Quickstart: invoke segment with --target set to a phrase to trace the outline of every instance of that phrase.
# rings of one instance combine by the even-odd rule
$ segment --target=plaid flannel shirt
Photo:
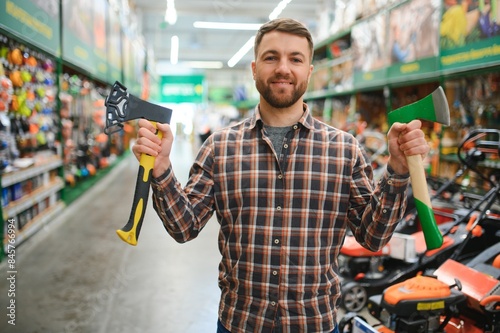
[[[388,242],[405,208],[408,176],[398,176],[388,170],[375,185],[372,179],[372,168],[363,149],[352,135],[327,125],[312,117],[305,103],[304,114],[284,138],[281,156],[277,156],[263,128],[258,106],[253,116],[235,125],[215,132],[202,146],[191,169],[187,185],[183,189],[170,168],[164,175],[152,181],[153,204],[167,231],[177,242],[185,242],[195,238],[215,212],[220,225],[218,244],[222,257],[219,267],[219,286],[221,290],[219,318],[224,326],[233,333],[248,332],[272,332],[275,319],[279,317],[283,332],[331,332],[336,324],[336,309],[340,294],[340,282],[337,273],[337,257],[349,226],[359,243],[372,250],[378,250]]]

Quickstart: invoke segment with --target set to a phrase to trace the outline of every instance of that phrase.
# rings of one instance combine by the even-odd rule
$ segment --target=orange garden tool
[[[435,249],[441,247],[443,243],[443,237],[437,226],[430,199],[425,172],[421,156],[417,155],[407,157],[414,197],[418,215],[420,221],[426,244],[428,249]],[[447,100],[442,87],[438,87],[435,91],[420,100],[392,111],[388,115],[388,120],[391,125],[395,122],[407,123],[415,119],[419,119],[441,123],[448,126],[450,123],[450,114]]]
[[[170,123],[172,110],[145,101],[128,93],[126,87],[117,81],[113,86],[111,92],[107,97],[105,102],[106,110],[106,126],[104,130],[107,135],[117,132],[122,129],[124,122],[140,118],[144,118],[150,121],[156,126],[156,122],[163,123]],[[144,217],[148,199],[152,172],[155,160],[155,157],[143,153],[140,158],[140,162],[132,208],[128,222],[122,229],[117,230],[118,236],[124,241],[135,246],[137,242]],[[160,131],[157,131],[157,136],[161,139],[162,135]]]

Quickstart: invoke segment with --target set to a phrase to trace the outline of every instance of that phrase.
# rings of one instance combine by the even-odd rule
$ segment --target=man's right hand
[[[162,132],[163,136],[161,140],[156,134],[157,130],[150,121],[141,118],[138,123],[139,127],[137,140],[131,150],[139,161],[142,154],[147,154],[155,157],[155,163],[153,169],[153,177],[159,177],[169,168],[171,163],[169,158],[174,138],[169,124],[165,124],[157,123],[158,130]]]

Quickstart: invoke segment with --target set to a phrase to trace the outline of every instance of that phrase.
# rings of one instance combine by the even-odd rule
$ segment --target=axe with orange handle
[[[415,203],[425,240],[427,249],[435,249],[441,247],[443,243],[443,237],[436,223],[435,217],[433,212],[424,168],[421,156],[417,155],[407,156],[407,159]],[[447,100],[442,87],[438,87],[435,91],[420,100],[392,111],[388,115],[388,120],[391,125],[395,122],[407,123],[415,119],[419,119],[436,122],[446,125],[450,125],[450,114]]]
[[[163,123],[170,123],[172,110],[145,101],[127,92],[127,88],[116,80],[105,102],[106,110],[106,125],[104,132],[109,135],[122,129],[124,122],[140,118],[144,118],[150,121],[156,126],[156,122]],[[132,245],[136,245],[142,225],[147,204],[149,194],[153,165],[154,167],[155,157],[143,153],[140,158],[140,163],[135,190],[132,209],[128,222],[122,229],[117,230],[118,236],[124,241]],[[157,136],[161,139],[161,132],[157,130]]]

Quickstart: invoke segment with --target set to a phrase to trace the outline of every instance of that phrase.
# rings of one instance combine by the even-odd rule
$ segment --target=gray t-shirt
[[[283,144],[284,139],[287,133],[291,128],[291,126],[281,127],[275,127],[264,125],[264,128],[268,136],[271,141],[276,152],[279,157],[280,155],[282,150]]]

